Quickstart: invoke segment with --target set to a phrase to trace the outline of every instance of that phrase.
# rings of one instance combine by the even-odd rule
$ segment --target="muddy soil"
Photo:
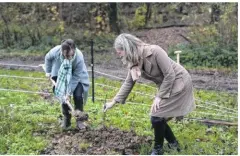
[[[66,155],[64,154],[73,155],[116,155],[114,154],[121,155],[135,155],[140,154],[140,146],[144,144],[148,146],[152,146],[152,137],[147,137],[137,136],[135,132],[131,131],[127,132],[128,131],[123,131],[116,128],[110,127],[108,128],[104,126],[100,126],[100,127],[93,129],[90,128],[82,130],[71,130],[60,133],[54,135],[53,139],[50,144],[45,150],[41,152],[41,154],[54,155]]]

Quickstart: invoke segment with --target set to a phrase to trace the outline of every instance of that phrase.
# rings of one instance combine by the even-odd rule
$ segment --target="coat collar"
[[[150,45],[145,45],[143,49],[142,58],[145,58],[151,55],[152,55],[152,51]]]
[[[150,46],[151,45],[147,44],[145,45],[141,48],[139,52],[140,54],[140,60],[138,65],[140,68],[141,69],[143,65],[143,59],[145,59],[147,57],[152,55],[152,51]],[[128,69],[129,67],[130,69],[136,65],[128,65]]]

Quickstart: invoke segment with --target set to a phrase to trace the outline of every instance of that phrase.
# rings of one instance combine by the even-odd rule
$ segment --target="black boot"
[[[66,129],[70,128],[71,124],[71,113],[70,115],[69,110],[70,110],[67,104],[62,104],[62,108],[63,120],[61,126],[62,129]]]
[[[164,152],[163,151],[162,147],[159,145],[158,145],[154,147],[152,151],[151,155],[163,155]]]
[[[173,141],[175,142],[169,143],[168,142],[168,147],[171,149],[177,150],[179,153],[181,150],[179,144],[177,140]]]
[[[179,153],[180,151],[180,147],[178,141],[177,142],[176,138],[173,133],[171,129],[167,123],[166,122],[165,137],[168,142],[168,146],[170,149],[174,149],[178,151]]]
[[[71,124],[71,117],[68,117],[64,116],[63,119],[61,126],[62,129],[66,129],[70,128]]]
[[[164,118],[155,117],[151,117],[152,126],[154,130],[154,141],[155,141],[153,150],[152,151],[151,155],[163,155],[163,153],[164,153],[162,148],[163,146],[165,132],[166,126],[166,122]]]
[[[81,83],[78,83],[77,87],[76,88],[73,93],[73,97],[75,106],[75,111],[79,111],[83,112],[83,87]],[[85,129],[86,127],[85,123],[77,118],[76,121],[76,127],[79,129]]]

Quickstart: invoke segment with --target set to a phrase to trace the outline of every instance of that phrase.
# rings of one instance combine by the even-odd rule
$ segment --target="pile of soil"
[[[115,154],[128,155],[135,155],[140,154],[140,146],[144,144],[144,145],[151,146],[152,144],[152,139],[150,136],[146,137],[141,136],[137,136],[135,132],[131,131],[123,131],[116,128],[103,126],[93,129],[89,128],[81,130],[71,130],[63,132],[59,134],[55,134],[50,144],[45,150],[41,152],[41,154],[54,155],[66,155],[64,154],[73,155],[80,155],[84,154],[89,155],[107,155],[105,154],[111,155]]]
[[[168,52],[169,47],[175,45],[180,44],[178,43],[184,44],[188,44],[189,42],[189,40],[187,39],[189,31],[191,30],[187,27],[172,27],[168,28],[155,29],[145,30],[140,30],[135,33],[135,34],[145,42],[147,43],[154,44],[161,46],[162,48]]]

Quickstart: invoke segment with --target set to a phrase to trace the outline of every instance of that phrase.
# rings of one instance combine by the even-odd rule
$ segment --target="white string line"
[[[226,117],[226,116],[230,118],[234,118],[238,119],[238,117],[226,115],[222,115],[213,113],[207,113],[199,111],[196,112],[195,110],[195,115],[199,113],[202,114],[214,116],[219,116]]]
[[[233,112],[228,112],[228,110],[224,110],[216,109],[202,105],[198,104],[195,106],[203,108],[210,108],[210,109],[215,111],[219,111],[223,113],[234,114],[236,113],[237,115],[237,112],[231,113]]]
[[[38,68],[41,66],[26,65],[13,64],[3,63],[5,64],[1,63],[0,64],[0,65],[4,65],[5,67],[5,65],[10,66],[14,66],[25,67]]]
[[[227,112],[226,111],[228,110],[233,111],[235,112],[233,113],[238,113],[235,111],[237,110],[235,110],[221,106],[214,104],[210,104],[212,103],[202,101],[198,99],[196,99],[196,101],[200,101],[200,102],[209,104],[210,105],[216,106],[221,108],[228,109],[223,111]],[[207,108],[209,108],[213,110],[219,111],[221,109],[218,110],[214,109],[214,108],[203,105],[198,104],[197,106]],[[119,88],[107,85],[96,83],[98,85],[107,87],[115,89],[117,89]],[[155,96],[149,95],[151,94],[146,94],[139,92],[132,91],[132,92],[136,92],[134,93],[145,95],[151,97],[151,98]],[[232,113],[230,113],[230,114],[234,114]]]
[[[237,114],[237,111],[233,109],[228,108],[223,106],[218,106],[220,105],[215,104],[212,102],[205,102],[199,99],[195,98],[195,100],[203,103],[215,106],[221,108],[236,112]],[[14,76],[8,76],[11,77],[20,78],[33,79],[37,79],[46,80],[44,78],[40,78],[28,77]],[[139,92],[133,91],[134,92],[135,92],[139,94],[145,95],[151,97],[155,97],[153,96],[148,94],[144,94]],[[0,75],[0,76],[4,77],[7,77],[7,75]],[[104,85],[106,86],[114,88],[113,86]],[[100,84],[98,83],[97,83],[98,85]]]
[[[0,91],[4,91],[17,92],[29,93],[36,94],[41,94],[50,95],[50,93],[41,92],[37,92],[22,90],[14,90],[8,89],[0,88]],[[229,116],[230,115],[225,115],[211,114],[198,111],[198,113],[206,114],[207,115],[213,115],[222,116],[226,117],[226,116],[234,118],[238,118],[237,117]],[[143,106],[141,105],[149,106],[149,105],[141,103],[127,102],[127,103],[131,104],[140,105]],[[102,98],[101,98],[94,98],[100,100],[106,100]],[[112,99],[105,99],[107,100],[111,100]]]
[[[141,105],[149,106],[149,105],[141,103],[127,102],[124,104],[130,104],[139,105],[143,106]],[[94,98],[98,100],[105,101],[105,99],[103,98]],[[111,101],[113,99],[106,99],[106,101]]]
[[[206,120],[207,119],[201,118],[194,118],[184,117],[183,120],[187,120],[196,121]],[[46,115],[49,116],[53,117],[56,115]],[[133,123],[137,122],[141,122],[139,121],[132,121]],[[15,102],[14,105],[16,104]],[[14,106],[9,106],[12,107]],[[16,108],[18,107],[17,105]],[[213,120],[215,119],[210,119]]]
[[[117,87],[107,85],[98,83],[94,83],[100,86],[108,87],[116,90],[119,90],[119,88]],[[133,91],[131,92],[143,95],[146,95],[150,97],[154,98],[155,96],[149,94],[145,94],[137,91]]]
[[[17,76],[13,75],[14,76],[10,75],[0,75],[0,77],[4,77],[17,78],[29,79],[36,80],[48,80],[46,78],[42,78],[30,77]],[[94,83],[100,86],[103,86],[115,89],[116,90],[120,90],[118,89],[120,88],[111,86],[98,83]],[[133,92],[138,94],[145,95],[152,97],[155,97],[153,96],[148,94],[140,93],[142,92],[132,91]],[[90,83],[92,83],[91,81]]]
[[[229,112],[222,112],[225,110],[221,110],[213,109],[210,107],[206,107],[202,105],[195,105],[198,107],[211,108],[211,110],[219,111],[223,113],[228,113],[229,114],[236,115],[236,114]],[[148,106],[149,107],[151,105],[141,103],[131,102],[126,102],[126,104],[131,104],[135,105]],[[102,98],[101,98],[97,98],[100,100],[106,100]],[[112,99],[105,99],[107,100],[111,100]],[[199,112],[201,111],[196,111]]]
[[[0,63],[0,65],[2,65],[7,66],[5,65],[10,66],[14,66],[25,67],[38,68],[42,67],[40,65],[36,66],[30,65],[24,65],[14,64]],[[123,78],[122,78],[108,74],[102,72],[96,71],[93,72],[96,73],[111,77],[122,80],[126,80]],[[157,88],[144,84],[138,83],[138,84],[148,87],[155,89]],[[92,72],[92,70],[87,70],[88,72]]]
[[[234,111],[234,113],[238,113],[237,112],[237,111],[232,109],[221,106],[214,104],[210,104],[212,103],[202,101],[198,99],[196,99],[196,101],[200,101],[200,102],[215,106],[225,109],[232,111]],[[107,85],[96,83],[98,85],[107,87],[115,89],[117,89],[119,88]],[[145,95],[150,97],[153,98],[154,96],[148,94],[140,93],[142,92],[131,91],[137,93],[138,94]],[[214,109],[214,108],[198,104],[197,106],[204,107],[205,108],[209,108],[213,110],[219,111],[221,109],[218,110]],[[229,113],[232,114],[233,114],[233,113]],[[226,113],[226,110],[225,111]]]
[[[17,78],[29,79],[36,80],[48,80],[46,78],[42,78],[30,77],[17,76],[13,75],[0,75],[0,77],[4,77]],[[94,83],[100,86],[103,86],[115,89],[116,90],[120,90],[118,89],[120,88],[111,86],[98,83]],[[142,92],[132,91],[133,92],[138,94],[145,95],[152,97],[155,97],[153,96],[148,94],[140,93]],[[91,81],[90,83],[92,83]]]
[[[124,80],[126,79],[122,78],[108,74],[101,72],[97,71],[93,71],[95,72],[99,74],[100,74],[111,77],[116,78],[120,80]],[[143,86],[144,86],[155,89],[156,91],[157,89],[156,88],[145,84],[139,83],[137,84],[139,84]],[[89,72],[92,70],[88,70]]]
[[[0,77],[9,77],[18,78],[33,79],[42,80],[46,80],[48,79],[40,78],[28,77],[16,76],[4,75],[0,75]],[[225,107],[214,104],[208,103],[210,102],[205,102],[205,103],[216,106],[222,108],[227,109],[231,111],[235,111],[233,112],[237,113],[236,111]],[[119,88],[111,86],[98,83],[95,83],[98,85],[107,87],[115,89],[119,89]],[[154,97],[154,96],[147,94],[142,93],[134,91],[131,91],[136,93],[138,94],[145,95],[150,97]],[[219,110],[213,109],[213,108],[201,105],[197,105],[197,106],[205,108],[209,108],[213,110],[217,111]],[[198,99],[195,100],[197,101],[204,102]],[[221,112],[226,112],[226,109],[225,111],[221,110]],[[137,103],[140,104],[142,103]],[[229,113],[232,114],[234,113]],[[135,104],[137,104],[136,102]],[[143,103],[142,105],[144,105]]]
[[[41,94],[50,95],[50,93],[41,92],[37,92],[22,90],[16,90],[10,89],[0,88],[0,91],[4,91],[15,92],[21,92],[26,93],[37,94]]]
[[[11,75],[0,75],[0,77],[4,77],[17,78],[29,79],[36,80],[48,80],[46,78],[42,78],[28,77],[19,76]],[[120,88],[111,86],[98,83],[94,83],[100,86],[103,86],[115,89],[116,90],[120,90],[118,89]],[[155,96],[153,96],[149,94],[145,94],[140,92],[134,91],[132,91],[132,92],[143,95],[146,95],[153,98]],[[91,81],[90,83],[92,83]]]
[[[203,101],[197,98],[195,98],[195,100],[206,104],[214,106],[225,109],[232,111],[234,111],[236,113],[238,112],[234,109],[231,109],[226,107],[217,105],[218,104],[215,102],[210,102]],[[216,103],[215,105],[214,103],[215,103]]]
[[[225,117],[238,119],[238,117],[226,115],[222,115],[216,114],[207,113],[199,111],[195,112],[197,111],[195,111],[194,115],[197,115],[199,112],[199,114],[210,115],[214,117],[219,117],[217,116],[221,117]],[[149,105],[144,104],[140,103],[126,102],[126,104],[133,104],[140,105],[138,104],[149,106]],[[96,98],[98,100],[103,100],[101,101],[108,100],[112,100],[110,99]]]
[[[17,78],[29,79],[38,80],[47,80],[47,78],[43,78],[29,77],[18,76],[12,75],[0,75],[0,77],[4,77]]]
[[[104,73],[96,71],[93,71],[99,74],[111,77],[121,80],[125,80],[126,79],[115,76]],[[92,72],[92,70],[88,70],[88,72]]]
[[[13,66],[28,67],[37,68],[41,67],[42,64],[40,64],[37,66],[29,65],[25,65],[13,64],[3,63],[5,64],[1,63],[0,64],[1,65],[2,65],[6,66],[4,65]],[[94,71],[94,72],[104,75],[111,77],[113,77],[121,80],[125,80],[126,79],[122,78],[108,74],[97,71]],[[148,85],[139,83],[141,85],[155,89],[157,88],[150,86],[148,86]],[[93,70],[88,70],[86,71],[90,72]]]
[[[225,112],[228,110],[224,110],[216,109],[202,105],[199,104],[195,106],[198,106],[196,107],[208,108],[212,110],[219,111],[224,113],[233,114],[234,116],[234,113],[230,112]],[[130,102],[126,102],[126,103],[138,105],[142,105],[149,106],[149,105],[141,103]],[[108,85],[103,85],[106,86]],[[116,87],[111,87],[114,88]],[[101,83],[100,85],[102,85]],[[103,98],[102,100],[104,100]],[[237,113],[236,111],[235,113]],[[109,99],[108,98],[108,100],[109,100]]]
[[[48,79],[42,78],[28,77],[16,76],[12,75],[14,76],[10,75],[0,75],[0,77],[7,77],[18,78],[31,79],[35,80],[33,79],[40,80],[46,80]],[[215,106],[221,108],[226,109],[232,111],[234,111],[236,114],[237,112],[236,110],[221,106],[217,105],[213,103],[207,102],[205,102],[196,98],[195,100],[200,102]],[[98,85],[107,87],[116,89],[120,89],[119,88],[111,86],[98,83],[95,83]],[[142,92],[133,91],[131,91],[136,93],[138,94],[145,95],[151,97],[151,98],[155,96],[153,96],[148,94],[140,93]],[[210,108],[209,106],[208,108]]]
[[[184,117],[183,120],[188,121],[190,120],[195,121],[199,121],[208,120],[208,119],[200,118],[194,118]],[[222,120],[220,119],[210,119],[211,120]],[[230,120],[226,121],[227,122],[234,122],[232,121],[228,121]]]
[[[14,90],[8,89],[0,88],[0,91],[4,91],[19,92],[28,93],[37,94],[41,94],[50,95],[50,93],[39,92],[35,92],[22,90]],[[226,115],[222,115],[216,114],[212,113],[214,114],[202,112],[195,112],[198,113],[207,115],[218,116],[226,117],[227,116],[229,118],[239,118],[237,117]],[[130,104],[140,104],[142,103],[138,103],[128,102]],[[95,99],[101,100],[105,100],[105,99],[101,98],[97,98]],[[106,100],[110,100],[111,99],[107,99]]]

